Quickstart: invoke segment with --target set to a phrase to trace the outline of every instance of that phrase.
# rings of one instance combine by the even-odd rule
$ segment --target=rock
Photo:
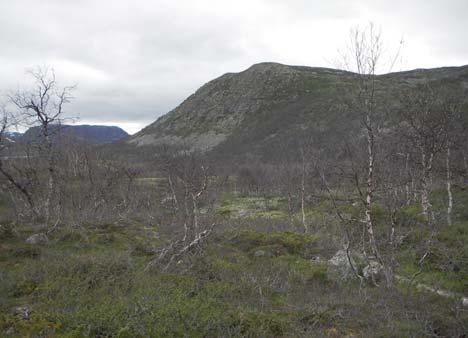
[[[467,307],[468,309],[468,297],[462,297],[462,305],[463,307]]]
[[[255,250],[254,256],[257,257],[264,257],[266,254],[267,253],[263,250],[257,250],[256,252]]]
[[[380,281],[384,278],[384,270],[383,266],[379,262],[372,260],[371,260],[368,265],[363,268],[363,277],[368,281],[373,283],[374,284]]]
[[[162,199],[161,199],[160,203],[164,205],[168,205],[174,203],[174,199],[173,196],[169,195],[166,196]]]
[[[36,245],[43,245],[48,244],[49,240],[46,234],[42,233],[40,233],[32,235],[26,239],[26,243]]]
[[[328,269],[329,275],[337,279],[341,280],[345,280],[350,279],[355,277],[355,272],[354,274],[353,268],[350,263],[351,262],[354,268],[358,270],[358,262],[363,260],[362,256],[352,253],[350,255],[350,259],[348,259],[348,256],[345,250],[339,250],[328,262],[329,267]]]
[[[30,312],[31,312],[28,306],[18,306],[11,309],[11,311],[12,315],[17,316],[24,320],[29,320],[30,316]]]
[[[237,217],[241,218],[246,217],[250,214],[249,213],[248,211],[244,209],[240,209],[239,211],[238,209],[237,216]]]
[[[16,332],[15,328],[12,326],[8,328],[4,331],[6,335],[14,335]]]
[[[311,262],[317,264],[318,264],[322,262],[322,258],[319,256],[314,256],[311,258]]]

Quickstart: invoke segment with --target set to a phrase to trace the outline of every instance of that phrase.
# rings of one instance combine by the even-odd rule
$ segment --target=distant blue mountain
[[[6,136],[10,141],[14,141],[21,138],[23,135],[22,133],[18,132],[6,132]]]
[[[51,137],[53,142],[59,142],[65,139],[70,139],[93,144],[103,144],[115,142],[126,138],[130,135],[119,127],[113,126],[89,125],[51,125],[49,128]],[[41,139],[41,128],[37,126],[28,129],[21,138],[24,141],[37,141]]]

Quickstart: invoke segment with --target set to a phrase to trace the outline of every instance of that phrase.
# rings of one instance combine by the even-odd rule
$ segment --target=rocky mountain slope
[[[290,66],[274,63],[259,63],[240,73],[228,73],[204,85],[177,107],[129,139],[128,143],[140,146],[151,146],[165,144],[183,144],[195,149],[220,153],[239,154],[251,153],[264,154],[280,143],[290,139],[301,133],[317,132],[325,136],[328,142],[333,142],[338,138],[345,137],[347,132],[359,126],[357,115],[347,109],[345,103],[355,83],[356,78],[353,73],[333,69]],[[377,94],[386,97],[400,93],[417,84],[427,81],[434,83],[450,83],[468,90],[468,66],[421,70],[416,70],[382,75],[378,77]],[[396,100],[390,100],[390,105],[398,104]]]

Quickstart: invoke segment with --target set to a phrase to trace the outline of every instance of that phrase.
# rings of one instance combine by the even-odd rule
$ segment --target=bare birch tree
[[[375,184],[376,138],[379,128],[378,108],[376,95],[377,71],[380,66],[383,49],[383,44],[380,31],[371,23],[365,29],[355,28],[351,30],[350,39],[348,49],[343,56],[343,61],[346,69],[354,73],[356,89],[350,108],[357,111],[360,115],[361,123],[365,132],[367,161],[366,170],[366,187],[364,203],[365,213],[365,222],[369,245],[372,253],[377,258],[380,256],[375,238],[374,223],[372,209],[374,200]]]
[[[20,179],[16,178],[14,174],[7,168],[4,162],[6,157],[5,151],[8,147],[12,145],[13,141],[9,139],[8,134],[8,130],[13,127],[17,125],[17,121],[16,116],[8,111],[3,105],[0,110],[0,170],[0,174],[5,178],[8,183],[14,190],[18,191],[25,200],[28,206],[30,211],[33,215],[37,216],[36,206],[31,192],[28,188]]]
[[[46,194],[44,201],[44,216],[46,224],[49,224],[51,209],[51,201],[55,187],[55,158],[52,138],[52,125],[59,125],[64,119],[65,112],[64,110],[65,106],[72,98],[71,93],[74,88],[73,86],[63,87],[59,87],[57,83],[54,71],[48,67],[38,67],[29,71],[34,81],[34,89],[19,91],[9,96],[11,103],[19,109],[22,116],[28,123],[39,126],[41,133],[42,149],[43,155],[46,159],[47,163]]]
[[[173,239],[169,244],[161,250],[158,256],[147,265],[146,270],[157,265],[162,265],[163,270],[167,270],[175,262],[183,256],[200,246],[205,239],[210,235],[214,227],[214,223],[210,225],[205,222],[202,222],[200,208],[202,198],[206,195],[210,179],[209,172],[209,168],[204,162],[200,154],[183,149],[169,149],[165,147],[159,157],[159,165],[160,173],[166,176],[169,190],[169,195],[173,204],[174,222],[173,226],[178,227],[183,226],[183,234],[181,239]],[[176,224],[179,222],[184,224]]]
[[[403,99],[403,105],[401,129],[415,150],[419,153],[420,179],[420,194],[422,213],[430,225],[434,223],[434,214],[430,198],[431,184],[433,172],[434,158],[442,150],[447,147],[446,116],[443,112],[444,109],[441,103],[440,96],[433,87],[428,84],[424,84],[419,86],[414,90],[408,92]]]
[[[445,172],[447,196],[447,224],[452,226],[452,216],[454,201],[452,188],[453,174],[453,162],[452,155],[454,150],[462,149],[465,143],[464,132],[464,121],[462,111],[462,101],[463,93],[457,90],[448,87],[442,94],[442,103],[441,105],[445,130]]]

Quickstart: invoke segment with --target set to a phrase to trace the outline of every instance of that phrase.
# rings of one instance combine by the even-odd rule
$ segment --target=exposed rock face
[[[34,245],[43,245],[48,244],[49,240],[46,234],[42,233],[38,233],[40,234],[36,234],[32,235],[26,239],[26,243]]]
[[[276,63],[260,63],[240,73],[229,73],[209,82],[203,86],[176,108],[126,141],[136,146],[169,144],[186,145],[192,149],[212,150],[219,154],[244,154],[248,153],[259,154],[275,151],[275,146],[292,139],[301,133],[307,134],[312,132],[324,135],[329,143],[333,143],[344,138],[360,126],[357,114],[343,108],[343,103],[354,88],[355,78],[352,73],[331,69],[281,65]],[[414,86],[427,80],[434,83],[443,81],[453,83],[462,89],[468,82],[468,66],[458,67],[420,70],[382,75],[378,77],[376,95],[391,96],[390,93],[407,90],[408,86]]]

